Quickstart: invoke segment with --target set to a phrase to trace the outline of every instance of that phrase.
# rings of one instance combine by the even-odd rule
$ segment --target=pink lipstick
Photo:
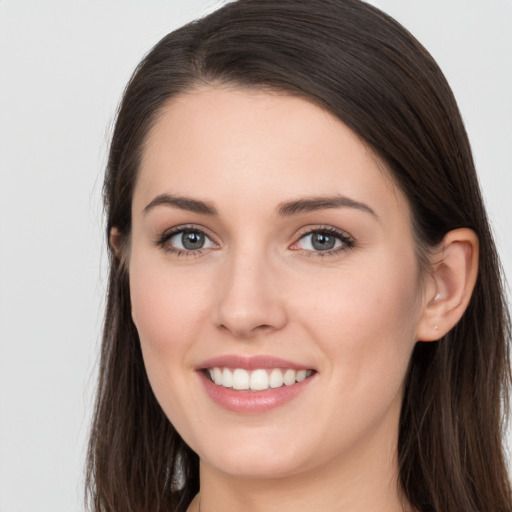
[[[208,395],[216,404],[230,411],[244,413],[259,413],[268,411],[285,404],[306,390],[316,373],[314,369],[307,366],[290,361],[270,356],[261,356],[245,357],[234,355],[226,355],[207,360],[197,367],[197,372]]]

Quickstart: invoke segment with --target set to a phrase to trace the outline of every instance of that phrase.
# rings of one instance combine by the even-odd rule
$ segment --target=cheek
[[[165,265],[148,258],[134,254],[130,263],[130,286],[132,317],[138,331],[142,345],[149,344],[152,350],[159,352],[175,349],[184,339],[183,333],[192,334],[197,322],[198,316],[202,314],[202,308],[204,292],[200,287],[200,282],[191,275],[189,279],[183,277],[179,278]]]
[[[200,339],[200,316],[205,314],[204,300],[205,290],[199,288],[200,283],[191,276],[187,279],[181,271],[178,275],[170,270],[168,265],[163,265],[154,259],[145,255],[133,254],[130,264],[130,285],[132,317],[139,335],[144,364],[148,378],[156,398],[169,419],[180,432],[193,432],[188,411],[193,405],[194,397],[189,396],[190,380],[194,374],[193,367],[191,355],[195,340]]]
[[[171,327],[174,323],[172,318],[176,315],[175,308],[178,304],[172,300],[175,296],[167,286],[165,280],[150,269],[139,271],[135,265],[130,272],[130,286],[132,317],[138,331],[143,348],[149,347],[156,353],[162,352],[170,343]]]
[[[176,397],[180,396],[179,390],[184,389],[188,384],[186,380],[194,372],[184,372],[183,369],[192,369],[191,351],[194,345],[194,340],[200,338],[199,330],[202,323],[198,320],[205,313],[205,290],[200,287],[201,282],[192,275],[186,276],[183,271],[178,273],[169,268],[169,265],[150,255],[141,252],[142,254],[133,253],[130,263],[130,285],[132,317],[138,332],[146,371],[156,397],[167,414],[176,415],[181,406]]]
[[[389,383],[391,388],[401,386],[415,342],[415,333],[421,310],[418,268],[414,255],[404,258],[402,254],[400,259],[391,253],[387,257],[381,256],[375,259],[380,263],[374,266],[368,261],[361,261],[360,265],[351,265],[349,270],[342,270],[303,296],[300,308],[304,314],[310,334],[329,356],[331,368],[346,385],[372,388],[374,393],[385,392],[385,383]]]

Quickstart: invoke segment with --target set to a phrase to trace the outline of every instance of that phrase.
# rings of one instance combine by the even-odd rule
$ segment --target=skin
[[[148,136],[132,203],[133,224],[128,257],[133,320],[138,330],[148,376],[159,403],[182,437],[200,455],[201,511],[206,512],[289,510],[305,509],[349,512],[375,510],[386,512],[409,510],[397,487],[398,470],[395,456],[399,415],[407,366],[416,340],[443,335],[449,324],[434,327],[435,313],[446,301],[439,293],[449,289],[422,277],[415,252],[408,201],[388,176],[384,166],[344,124],[307,100],[276,93],[213,86],[199,88],[172,99]],[[242,414],[222,409],[207,396],[196,369],[206,359],[226,354],[269,355],[294,361],[316,371],[304,391],[287,404],[261,414]],[[364,204],[373,212],[350,206],[323,208],[286,215],[278,214],[283,203],[306,198],[341,196]],[[171,228],[190,226],[207,234],[204,248],[175,254],[181,236],[157,243]],[[341,231],[354,245],[338,242],[339,250],[315,251],[306,233],[328,227]],[[217,215],[195,212],[170,204],[147,205],[163,194],[191,198],[214,206]],[[474,254],[466,248],[458,252],[453,244],[457,259],[474,261]],[[188,510],[199,509],[197,498]],[[452,275],[445,267],[442,276]]]

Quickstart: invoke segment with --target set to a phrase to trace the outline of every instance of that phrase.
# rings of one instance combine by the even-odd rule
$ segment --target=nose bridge
[[[277,282],[277,270],[272,263],[269,252],[260,246],[256,247],[247,244],[243,246],[233,247],[223,263],[220,279],[219,293],[216,322],[218,326],[228,330],[237,337],[250,337],[261,331],[271,331],[281,329],[287,321],[285,306]]]

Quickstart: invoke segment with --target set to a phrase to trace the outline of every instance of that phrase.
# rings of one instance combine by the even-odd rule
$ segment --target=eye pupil
[[[185,231],[182,235],[182,244],[185,249],[189,250],[200,249],[204,246],[205,238],[205,234],[195,231]]]
[[[324,251],[329,250],[334,248],[336,241],[335,237],[324,233],[313,233],[311,242],[313,247],[315,250]]]

